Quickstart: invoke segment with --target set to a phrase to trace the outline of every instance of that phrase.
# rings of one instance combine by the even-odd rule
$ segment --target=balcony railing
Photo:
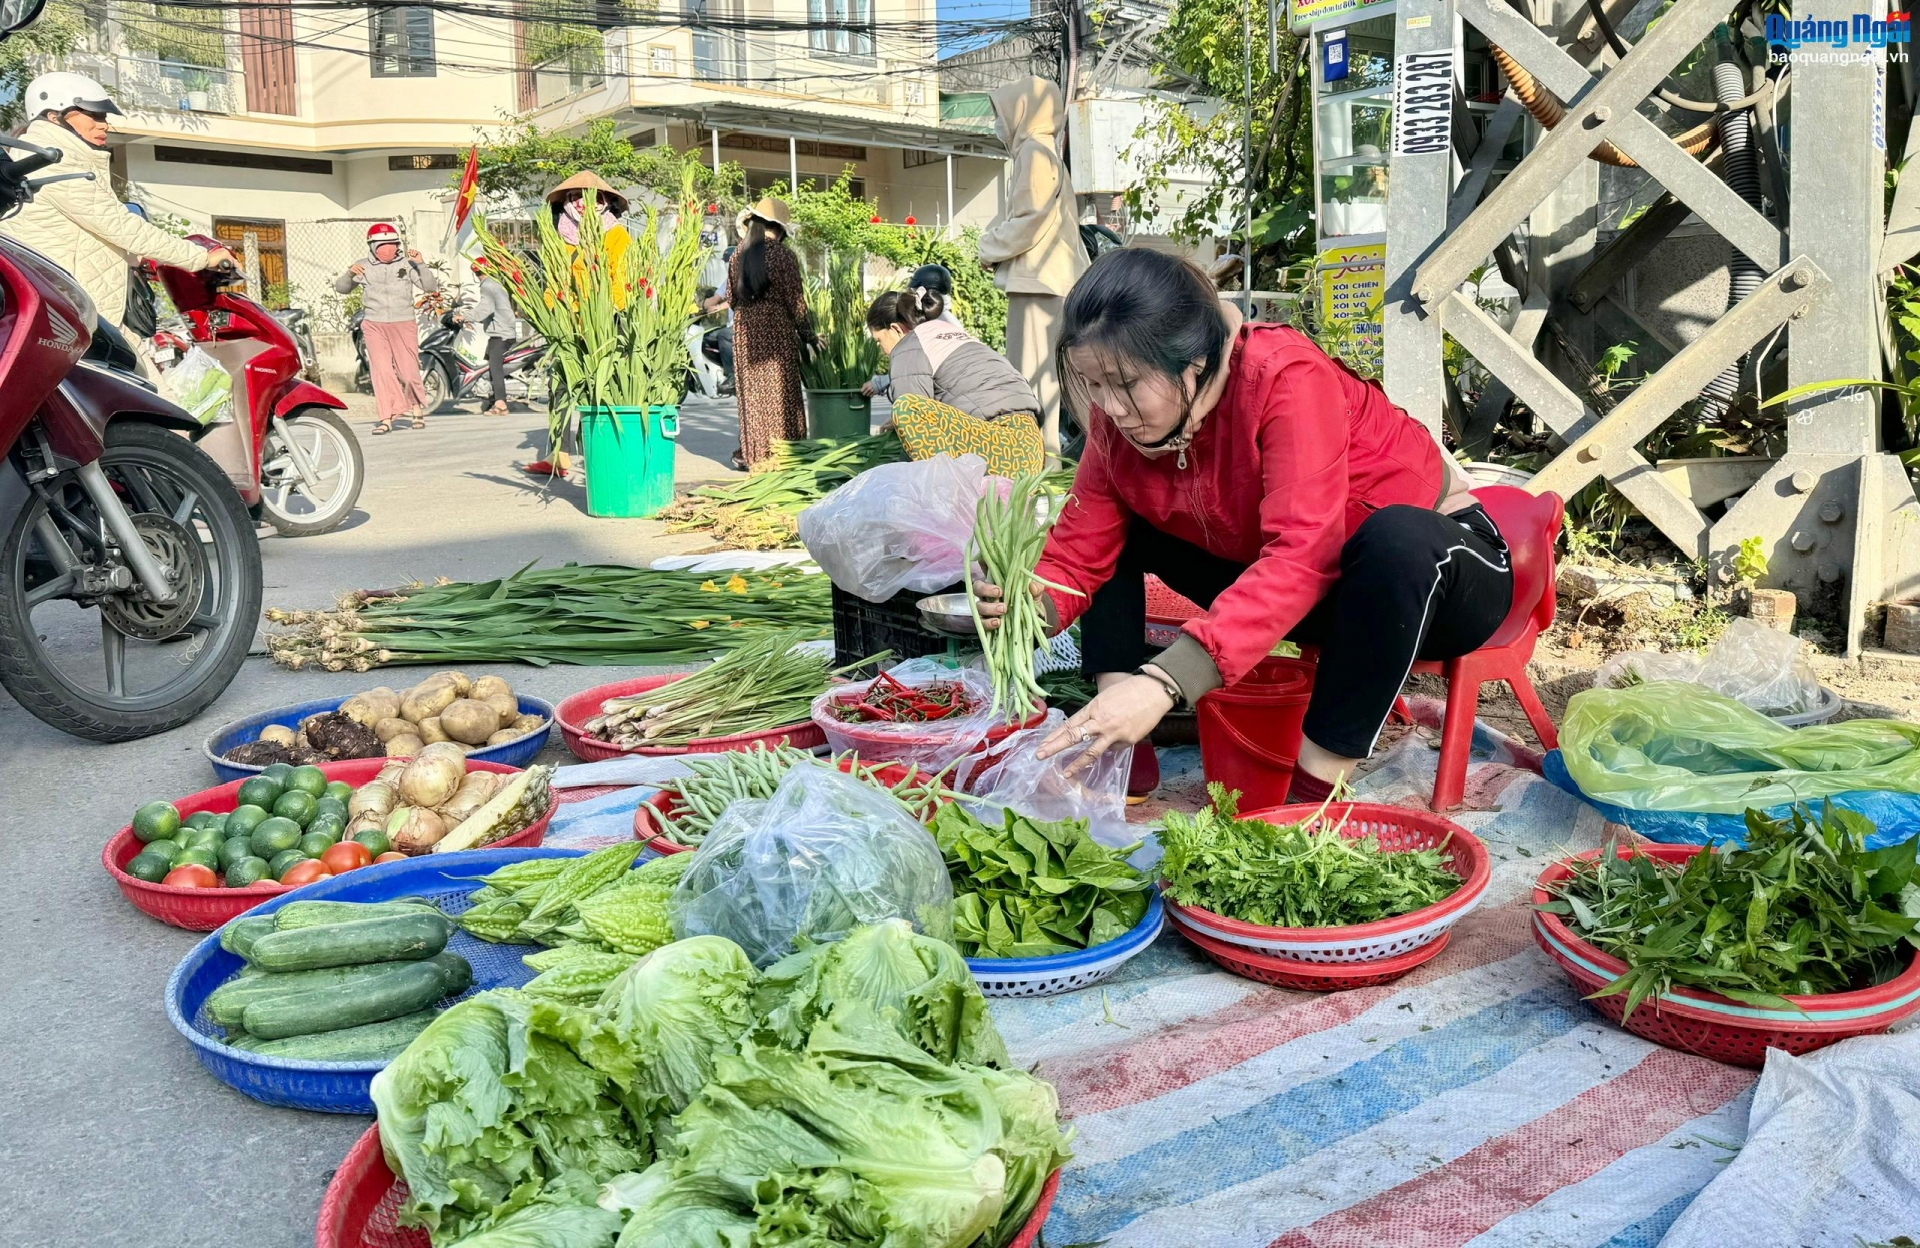
[[[535,105],[541,108],[604,85],[606,81],[604,55],[600,48],[575,48],[534,67]]]
[[[106,86],[119,106],[129,112],[189,112],[227,114],[245,110],[245,91],[242,73],[222,67],[199,66],[150,58],[94,52],[74,52],[62,59],[62,67],[92,76]]]

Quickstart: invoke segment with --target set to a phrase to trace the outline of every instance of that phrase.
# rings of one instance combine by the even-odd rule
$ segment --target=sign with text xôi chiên
[[[1330,19],[1346,17],[1388,3],[1390,0],[1291,0],[1289,8],[1289,23],[1291,28],[1299,30],[1314,26]]]
[[[1343,323],[1355,338],[1377,347],[1381,332],[1380,307],[1384,286],[1386,248],[1383,243],[1336,245],[1321,251],[1318,256],[1322,320],[1328,324]]]

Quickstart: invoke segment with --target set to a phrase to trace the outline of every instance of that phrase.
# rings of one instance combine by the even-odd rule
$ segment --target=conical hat
[[[625,214],[627,199],[596,174],[589,171],[582,171],[568,178],[549,191],[545,198],[550,205],[554,204],[569,191],[594,190],[599,204],[614,212],[616,216]]]

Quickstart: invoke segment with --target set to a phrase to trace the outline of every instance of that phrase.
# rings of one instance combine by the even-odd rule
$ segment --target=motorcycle
[[[214,270],[194,272],[146,262],[148,274],[162,284],[179,313],[183,332],[164,331],[155,335],[156,361],[163,368],[195,346],[208,353],[236,380],[235,418],[214,423],[200,443],[226,472],[248,507],[258,507],[262,518],[285,536],[308,536],[335,529],[350,516],[364,482],[363,454],[353,431],[339,414],[347,404],[304,378],[305,364],[297,340],[279,316],[228,287],[232,279]],[[213,245],[205,236],[192,236],[194,242]]]
[[[478,345],[462,348],[461,332],[464,326],[455,322],[451,311],[440,316],[437,326],[424,332],[419,345],[422,387],[426,398],[424,411],[430,415],[455,402],[492,397],[482,336],[468,339]],[[527,334],[508,347],[504,360],[509,401],[544,402],[549,391],[546,370],[547,343],[537,334]],[[360,314],[349,319],[358,362],[355,385],[371,390]]]
[[[710,399],[721,397],[723,385],[729,380],[722,366],[718,342],[719,329],[711,329],[699,318],[689,323],[685,336],[685,344],[688,354],[689,364],[684,385],[685,397],[690,398],[698,394]]]
[[[208,435],[195,419],[138,378],[133,351],[114,329],[98,322],[93,303],[73,277],[24,245],[0,236],[0,440],[0,684],[31,714],[62,731],[105,742],[139,738],[186,723],[224,692],[244,660],[262,607],[263,583],[259,546],[246,507],[219,465],[195,443]],[[59,161],[61,153],[0,135],[0,215],[15,210],[49,181],[88,174],[32,176]]]
[[[304,309],[289,308],[271,310],[270,315],[284,327],[295,343],[301,364],[300,376],[316,385],[320,385],[320,376],[307,313]]]

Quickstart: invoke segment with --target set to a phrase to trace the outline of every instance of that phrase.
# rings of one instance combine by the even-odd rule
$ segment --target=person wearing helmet
[[[413,429],[425,429],[425,394],[422,384],[418,352],[419,338],[414,301],[414,291],[434,292],[440,290],[439,279],[417,250],[403,249],[395,226],[379,221],[367,231],[369,259],[353,263],[335,282],[336,292],[345,295],[358,286],[364,287],[362,330],[378,412],[373,434],[387,434],[403,416]]]
[[[127,306],[129,265],[145,259],[196,272],[235,258],[225,247],[206,248],[163,230],[130,211],[112,192],[108,153],[109,117],[120,112],[100,83],[82,74],[55,71],[34,78],[23,93],[23,111],[33,119],[19,136],[25,141],[62,152],[62,160],[40,176],[90,172],[91,178],[53,182],[39,189],[17,214],[0,222],[0,232],[33,249],[72,274],[92,300],[100,320],[123,329]]]

